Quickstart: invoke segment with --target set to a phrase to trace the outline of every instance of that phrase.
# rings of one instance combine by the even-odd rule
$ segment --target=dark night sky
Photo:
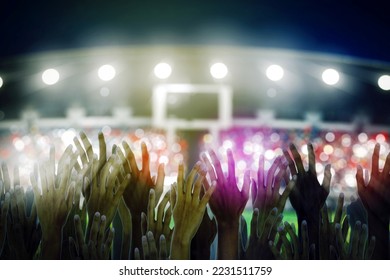
[[[121,1],[100,1],[80,0],[71,5],[69,1],[52,1],[42,0],[34,1],[2,0],[0,6],[0,22],[1,30],[0,57],[6,57],[28,53],[70,48],[125,44],[177,43],[184,44],[227,44],[296,49],[341,54],[390,62],[390,41],[389,37],[390,23],[389,10],[385,1],[318,1],[251,1],[247,0],[237,1],[180,1],[176,0],[162,1]]]

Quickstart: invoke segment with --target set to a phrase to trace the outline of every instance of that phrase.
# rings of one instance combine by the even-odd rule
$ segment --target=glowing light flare
[[[331,69],[326,69],[322,74],[322,76],[323,82],[329,85],[333,85],[337,84],[340,78],[339,72],[335,70],[330,68]]]
[[[326,141],[331,142],[333,142],[335,140],[335,136],[334,133],[330,132],[327,132],[325,136]]]
[[[211,74],[213,78],[218,79],[222,79],[226,77],[228,73],[228,69],[226,65],[222,63],[214,63],[210,68],[210,74]]]
[[[178,143],[174,143],[171,147],[171,151],[174,153],[179,153],[181,150],[181,145]]]
[[[166,79],[171,76],[172,71],[172,67],[167,63],[158,63],[154,68],[154,73],[157,78],[162,79]]]
[[[245,141],[243,145],[243,152],[244,154],[249,155],[253,153],[253,143],[249,141]]]
[[[341,142],[342,146],[346,147],[350,147],[352,142],[351,139],[351,138],[348,134],[344,134],[342,137]]]
[[[349,174],[351,173],[347,174],[346,174],[344,179],[345,183],[348,187],[352,187],[356,186],[356,178],[354,174]]]
[[[278,65],[272,65],[267,68],[266,73],[267,78],[273,81],[278,81],[282,79],[284,75],[284,71],[282,67]]]
[[[358,144],[354,144],[356,145],[353,145],[352,149],[355,156],[359,158],[365,158],[367,155],[368,154],[368,150],[363,146]]]
[[[325,154],[330,155],[334,152],[334,148],[330,145],[329,144],[325,145],[323,149]]]
[[[182,154],[176,154],[174,157],[174,162],[177,164],[181,164],[179,163],[183,162],[184,158]]]
[[[116,70],[115,69],[112,65],[107,64],[102,66],[98,69],[98,76],[101,80],[105,81],[109,81],[113,79],[114,78],[116,74]]]
[[[382,90],[386,90],[386,91],[390,90],[390,75],[382,75],[378,80],[378,85]]]
[[[58,82],[60,77],[59,72],[55,69],[51,69],[53,68],[45,70],[42,74],[42,80],[45,84],[49,85],[53,85],[57,83]]]
[[[328,161],[329,160],[329,156],[325,153],[324,152],[320,153],[319,159],[324,162]]]
[[[3,80],[0,76],[0,89],[3,85]]]
[[[272,160],[274,158],[275,154],[273,150],[269,149],[270,150],[266,150],[264,154],[264,157],[268,160]]]
[[[223,143],[223,148],[227,150],[228,149],[232,149],[234,144],[233,143],[231,140],[225,140]]]
[[[203,142],[208,143],[212,143],[213,141],[213,136],[210,134],[205,134],[203,137]]]
[[[367,142],[368,138],[367,134],[363,132],[358,135],[358,140],[360,143],[364,143]]]
[[[382,144],[383,143],[386,141],[386,137],[382,134],[377,134],[375,138],[377,142]]]
[[[13,141],[14,146],[17,151],[20,152],[24,150],[25,146],[25,144],[22,139],[18,138],[15,138]]]

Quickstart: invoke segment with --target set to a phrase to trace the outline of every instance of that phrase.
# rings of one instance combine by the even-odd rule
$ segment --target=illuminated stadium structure
[[[23,184],[29,185],[28,176],[32,169],[32,163],[48,153],[48,145],[55,145],[60,154],[79,132],[83,129],[97,146],[97,131],[102,130],[111,145],[128,139],[138,152],[141,141],[145,141],[151,153],[152,172],[156,172],[157,162],[166,162],[167,186],[175,179],[178,165],[183,159],[188,165],[197,160],[186,136],[187,131],[198,132],[195,155],[208,148],[218,149],[223,156],[228,148],[233,148],[240,180],[245,169],[255,172],[259,155],[263,154],[267,160],[266,167],[291,141],[299,146],[304,155],[307,141],[314,143],[317,160],[317,170],[321,178],[326,163],[333,163],[332,198],[342,191],[349,196],[355,193],[355,175],[357,163],[369,168],[369,160],[375,141],[381,144],[381,165],[389,151],[390,116],[387,112],[390,103],[389,82],[390,64],[341,56],[263,48],[195,46],[131,46],[50,52],[13,58],[0,63],[0,94],[5,102],[0,105],[0,158],[8,163],[10,168],[19,165]]]

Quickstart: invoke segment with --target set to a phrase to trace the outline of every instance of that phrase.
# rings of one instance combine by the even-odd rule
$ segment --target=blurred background
[[[109,146],[128,140],[140,161],[140,142],[146,142],[150,153],[152,173],[160,161],[166,164],[166,186],[174,181],[180,161],[190,165],[198,161],[200,153],[210,148],[216,149],[221,156],[223,169],[227,170],[226,149],[233,149],[239,182],[248,168],[256,175],[259,156],[264,154],[267,168],[289,143],[296,143],[306,161],[308,141],[314,142],[318,176],[321,181],[325,164],[332,163],[332,199],[343,191],[348,198],[356,193],[355,175],[357,163],[369,169],[371,153],[376,142],[381,144],[381,166],[389,152],[390,104],[390,18],[385,2],[334,1],[78,1],[72,2],[34,1],[2,1],[0,12],[0,158],[11,167],[19,166],[23,184],[27,186],[33,163],[48,156],[50,145],[55,145],[58,157],[80,131],[85,131],[97,149],[97,133],[103,130]]]

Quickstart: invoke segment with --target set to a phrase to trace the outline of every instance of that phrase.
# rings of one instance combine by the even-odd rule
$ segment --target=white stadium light
[[[329,85],[334,85],[338,82],[340,77],[338,71],[337,71],[334,69],[326,69],[322,74],[322,78],[324,82],[325,83]]]
[[[284,71],[282,67],[278,65],[272,65],[268,67],[266,71],[266,75],[270,80],[274,81],[278,81],[282,79],[284,75]]]
[[[158,63],[154,68],[154,73],[156,77],[160,79],[164,79],[168,78],[171,74],[172,73],[172,69],[170,65],[167,63]]]
[[[99,78],[104,81],[109,81],[113,79],[115,77],[116,73],[115,68],[111,65],[107,65],[109,64],[105,65],[104,65],[99,68],[98,73]]]
[[[0,89],[3,85],[3,80],[0,76]]]
[[[378,80],[378,84],[381,89],[384,90],[390,90],[390,76],[388,75],[382,75]]]
[[[210,68],[210,74],[211,74],[213,78],[217,79],[221,79],[225,77],[226,77],[227,73],[228,73],[228,69],[226,65],[222,63],[214,63]]]
[[[42,80],[44,83],[48,85],[52,85],[56,84],[59,80],[59,78],[60,76],[58,71],[54,69],[48,69],[44,71],[42,75]]]

